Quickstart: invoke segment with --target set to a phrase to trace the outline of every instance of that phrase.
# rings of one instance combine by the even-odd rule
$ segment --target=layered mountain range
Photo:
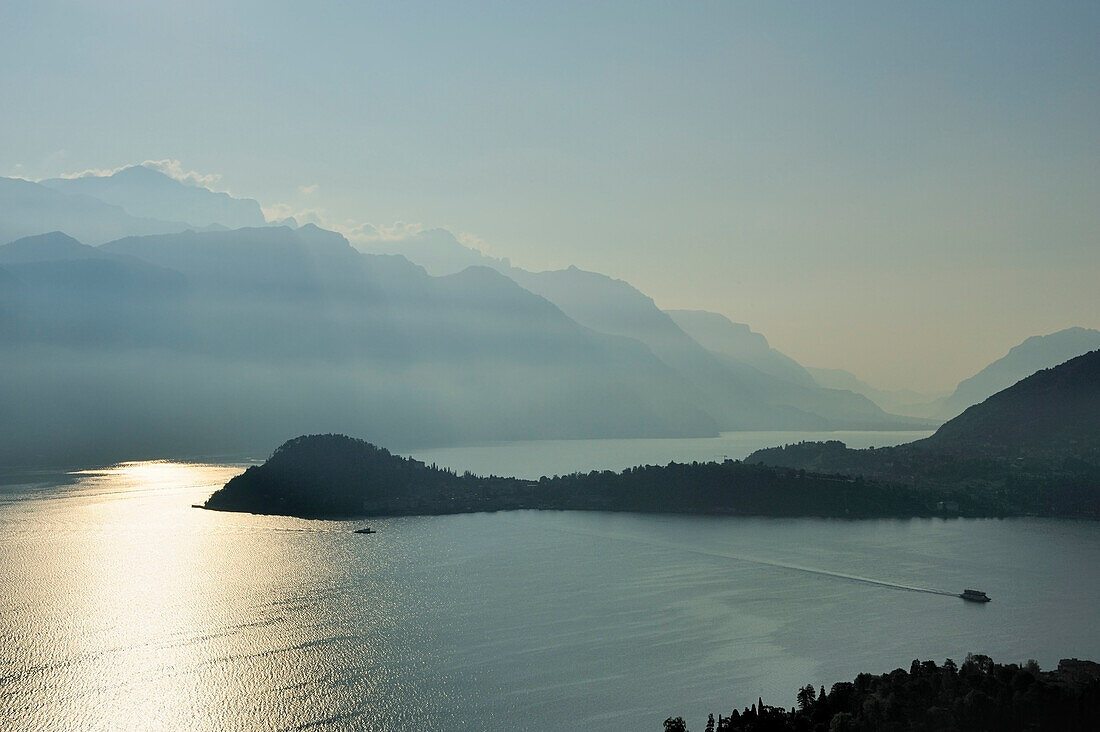
[[[0,351],[5,367],[5,389],[0,395],[0,422],[13,437],[0,446],[2,462],[99,461],[155,455],[265,454],[288,433],[343,431],[399,446],[542,438],[702,436],[733,429],[882,429],[922,427],[932,423],[888,414],[863,393],[823,386],[801,365],[771,348],[765,337],[714,313],[660,310],[650,298],[623,281],[576,268],[532,273],[463,246],[446,230],[427,231],[362,252],[339,234],[310,225],[294,228],[266,223],[258,203],[181,182],[150,168],[135,165],[110,175],[45,180],[0,179],[0,243],[0,293]]]

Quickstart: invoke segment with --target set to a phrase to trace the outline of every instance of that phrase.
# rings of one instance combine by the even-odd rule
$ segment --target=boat
[[[366,528],[357,529],[353,532],[359,534],[372,534],[377,532],[369,527],[364,527]]]
[[[985,592],[972,589],[966,589],[958,596],[965,600],[976,602],[987,602],[991,601],[991,598],[987,596]]]

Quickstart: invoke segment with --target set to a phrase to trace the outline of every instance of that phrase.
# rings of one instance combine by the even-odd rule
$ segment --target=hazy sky
[[[37,1],[0,6],[0,174],[35,178],[162,158],[180,159],[185,169],[220,176],[214,187],[256,198],[270,210],[315,211],[332,225],[411,223],[447,227],[530,270],[575,264],[629,280],[664,306],[719,310],[765,333],[774,345],[808,365],[845,367],[883,387],[948,388],[1029,335],[1076,325],[1100,327],[1100,3],[986,3],[478,3],[70,2]]]

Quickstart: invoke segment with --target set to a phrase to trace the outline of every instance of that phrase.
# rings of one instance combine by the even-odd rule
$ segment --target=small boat
[[[991,598],[987,596],[985,592],[972,589],[966,589],[958,596],[965,600],[976,602],[990,602]]]
[[[361,534],[372,534],[377,532],[369,527],[359,529],[355,530],[354,533]]]

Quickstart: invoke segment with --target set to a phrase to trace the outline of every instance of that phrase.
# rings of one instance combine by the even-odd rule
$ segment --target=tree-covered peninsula
[[[953,502],[964,515],[1003,515],[1003,506],[994,498],[986,499],[950,491],[929,491],[883,482],[733,461],[632,467],[621,472],[603,471],[542,478],[531,481],[508,477],[461,474],[401,456],[361,440],[330,434],[297,437],[283,444],[263,465],[251,467],[212,495],[204,508],[314,518],[332,518],[377,515],[423,515],[525,509],[588,510],[770,516],[895,517],[941,515],[946,502]]]
[[[542,478],[535,481],[504,477],[461,474],[398,456],[366,442],[341,435],[302,436],[286,442],[264,463],[234,478],[208,500],[205,508],[307,517],[432,514],[521,509],[552,509],[691,513],[729,515],[858,517],[1053,515],[1100,518],[1100,351],[1094,351],[1026,378],[943,425],[931,438],[892,448],[849,450],[841,442],[805,443],[758,451],[744,461],[639,466],[618,472],[603,471]]]

